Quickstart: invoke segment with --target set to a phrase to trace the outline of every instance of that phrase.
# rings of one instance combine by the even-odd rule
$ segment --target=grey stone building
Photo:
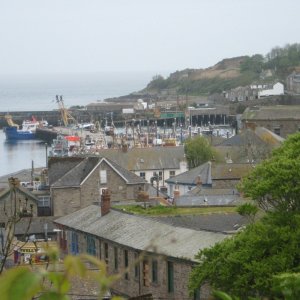
[[[191,229],[173,226],[153,219],[129,214],[115,210],[109,210],[109,193],[104,193],[102,198],[101,207],[94,205],[89,206],[67,216],[54,220],[60,231],[60,243],[64,252],[73,254],[88,253],[106,261],[108,274],[122,274],[121,278],[113,284],[112,292],[127,297],[134,297],[149,294],[155,299],[195,299],[189,295],[188,286],[188,278],[193,265],[197,263],[194,256],[201,249],[209,247],[226,238],[226,234]],[[197,299],[207,299],[209,292],[208,287],[202,287]]]
[[[209,192],[210,195],[214,195],[220,198],[221,196],[220,190],[226,191],[227,195],[229,190],[232,195],[236,194],[236,185],[240,182],[241,178],[247,174],[253,167],[253,165],[249,163],[222,163],[208,162],[201,165],[186,172],[171,178],[166,181],[170,195],[177,198],[188,193],[193,190],[197,186],[204,190],[215,189],[215,192]],[[204,192],[203,196],[204,198],[205,190]]]
[[[242,126],[244,128],[249,128],[254,129],[259,126],[260,127],[264,127],[268,129],[281,137],[286,138],[290,134],[297,133],[300,129],[300,105],[277,105],[275,106],[268,106],[247,108],[243,114],[241,118]]]
[[[144,179],[125,169],[109,159],[96,157],[69,157],[65,158],[54,158],[49,160],[49,174],[52,214],[55,216],[61,216],[66,215],[87,206],[100,201],[101,190],[109,188],[111,192],[111,201],[116,202],[134,200],[138,199],[138,193],[145,190],[146,183]]]
[[[288,76],[286,81],[287,87],[287,92],[291,94],[300,94],[300,73],[293,72],[293,73]]]

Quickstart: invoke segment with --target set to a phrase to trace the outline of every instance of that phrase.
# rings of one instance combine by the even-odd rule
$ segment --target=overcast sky
[[[242,55],[265,54],[276,46],[283,46],[288,43],[300,42],[300,27],[299,22],[300,0],[272,0],[25,0],[0,0],[0,74],[15,73],[83,72],[122,71],[151,71],[155,73],[166,71],[171,72],[187,68],[203,68],[213,65],[222,59]]]

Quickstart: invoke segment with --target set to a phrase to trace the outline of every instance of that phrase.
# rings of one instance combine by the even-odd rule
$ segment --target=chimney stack
[[[104,189],[102,190],[101,199],[101,216],[103,216],[107,214],[108,212],[109,214],[110,208],[110,193],[108,189]]]

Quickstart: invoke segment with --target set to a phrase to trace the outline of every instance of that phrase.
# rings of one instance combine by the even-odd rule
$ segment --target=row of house
[[[242,86],[232,89],[229,91],[224,92],[224,97],[230,101],[245,101],[259,99],[264,97],[273,96],[283,95],[284,93],[284,86],[281,82],[277,82],[274,84],[267,84],[269,85],[261,84],[257,84],[246,86]]]

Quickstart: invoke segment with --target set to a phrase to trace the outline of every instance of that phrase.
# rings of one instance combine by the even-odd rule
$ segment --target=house
[[[257,127],[264,127],[278,135],[285,138],[290,134],[297,133],[300,129],[300,105],[276,105],[274,106],[248,107],[244,112],[241,118],[242,126],[244,128],[250,128],[254,129]]]
[[[187,170],[187,163],[185,157],[183,145],[174,147],[170,146],[171,147],[157,147],[135,148],[131,148],[126,151],[125,152],[119,149],[107,149],[99,150],[99,155],[108,158],[124,168],[133,172],[138,176],[144,179],[149,183],[151,183],[151,179],[158,174],[159,186],[164,186],[167,179],[173,176],[175,176]]]
[[[20,181],[16,178],[11,177],[9,180],[10,184],[10,188],[2,188],[0,192],[0,223],[6,223],[9,217],[15,214],[20,217],[26,217],[37,216],[38,212],[38,199],[29,191],[25,188],[20,185]]]
[[[271,153],[273,149],[279,147],[282,143],[284,139],[267,129],[263,127],[257,127],[253,129],[247,128],[241,131],[237,134],[223,141],[215,146],[216,149],[222,156],[226,161],[231,160],[236,163],[259,162],[267,158]]]
[[[291,94],[300,94],[300,73],[293,72],[293,73],[288,76],[286,81],[287,85],[287,92]]]
[[[166,181],[168,187],[169,193],[172,197],[177,198],[181,195],[185,195],[190,191],[197,186],[200,186],[204,189],[231,189],[231,194],[236,193],[236,186],[239,182],[241,178],[247,174],[253,167],[253,165],[249,163],[223,163],[207,162],[188,171],[171,178]]]
[[[221,233],[178,227],[145,217],[138,216],[115,210],[110,209],[110,197],[109,192],[104,190],[102,194],[101,207],[94,205],[88,206],[69,215],[56,219],[55,223],[60,231],[60,244],[63,251],[73,254],[88,253],[106,261],[108,274],[118,274],[129,268],[112,287],[113,293],[127,297],[135,297],[148,294],[152,295],[154,299],[195,299],[189,295],[188,286],[188,279],[193,266],[197,263],[195,256],[200,249],[207,248],[224,239],[229,235]],[[206,287],[202,287],[199,299],[207,299],[209,291]]]
[[[263,89],[258,92],[258,98],[270,96],[274,96],[283,95],[284,93],[284,85],[282,83],[278,82],[274,84]]]
[[[111,198],[112,202],[116,202],[134,200],[138,198],[138,193],[145,190],[146,181],[142,178],[127,170],[120,166],[116,163],[106,158],[96,157],[70,157],[60,158],[56,157],[49,160],[49,176],[51,200],[52,212],[53,216],[61,216],[66,215],[87,206],[100,201],[100,193],[103,188],[109,188],[111,191]]]

